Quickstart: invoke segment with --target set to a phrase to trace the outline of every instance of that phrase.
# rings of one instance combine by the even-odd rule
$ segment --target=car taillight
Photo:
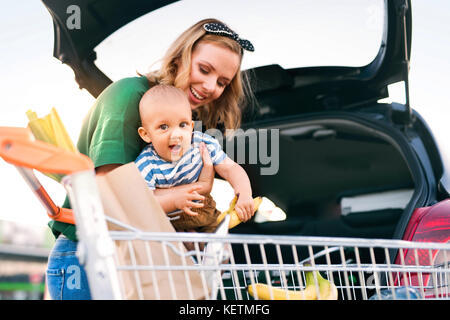
[[[413,214],[404,234],[403,240],[422,242],[430,242],[445,243],[450,242],[450,200],[445,200],[434,205],[434,206],[416,209]],[[398,252],[395,262],[396,265],[417,266],[431,266],[435,268],[441,267],[446,269],[450,267],[448,264],[450,260],[450,251],[426,249],[403,249]],[[437,272],[429,273],[424,272],[422,273],[410,273],[397,276],[396,285],[404,285],[425,287],[429,284],[440,281],[436,276]],[[435,292],[425,292],[427,296],[435,297],[444,294],[448,294],[448,286],[445,291]],[[429,276],[433,273],[434,277]]]

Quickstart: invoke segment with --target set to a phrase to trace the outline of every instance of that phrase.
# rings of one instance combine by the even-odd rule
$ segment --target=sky
[[[27,126],[26,110],[30,109],[42,116],[48,113],[52,107],[56,108],[72,139],[76,143],[83,118],[95,100],[87,91],[79,89],[71,69],[53,57],[53,28],[50,14],[39,0],[0,1],[0,59],[2,104],[0,108],[0,126]],[[442,141],[442,149],[450,154],[450,100],[448,96],[450,85],[450,40],[450,0],[412,0],[413,30],[410,78],[410,94],[411,106],[423,116],[433,131],[434,135]],[[46,225],[48,219],[43,208],[13,166],[0,159],[0,220],[6,220],[39,226]],[[146,68],[143,63],[150,64],[161,55],[166,46],[177,34],[148,26],[145,31],[147,37],[160,46],[161,51],[153,50],[151,58],[143,45],[128,51],[117,39],[107,39],[98,54],[105,52],[106,58],[98,63],[109,71],[114,81],[123,76],[135,74],[136,68]],[[243,29],[245,24],[265,23],[257,13],[265,7],[265,1],[236,1],[235,5],[229,2],[219,12],[231,11],[229,24]],[[245,58],[243,67],[274,62],[271,50],[276,47],[281,35],[270,39],[256,28],[248,28],[245,37],[252,40],[258,52]],[[201,11],[192,6],[173,12],[175,26],[180,25],[178,32],[226,2],[207,1]],[[288,1],[271,14],[281,19],[274,23],[289,29],[293,20],[289,17],[301,11],[303,16],[293,16],[301,21],[307,16],[307,10],[295,10],[295,5],[301,3],[306,7],[313,1]],[[301,55],[303,62],[313,64],[318,44],[311,39],[303,42],[301,50],[295,47],[280,53],[288,57]],[[37,173],[45,187],[56,203],[62,203],[66,192],[59,184]],[[394,85],[390,90],[392,101],[402,101],[402,88]],[[139,61],[130,65],[118,64],[122,60]],[[136,24],[135,29],[141,32],[144,21]],[[348,14],[346,19],[358,21],[356,15]],[[342,42],[330,37],[335,42],[327,45],[339,46]],[[167,15],[161,12],[158,19],[165,19]],[[364,11],[376,19],[376,14],[372,12]],[[347,56],[344,51],[338,59],[343,59]],[[358,41],[366,41],[367,37],[360,37]],[[334,9],[327,5],[327,9],[332,13]],[[199,1],[189,0],[191,5]],[[349,1],[341,1],[342,7]],[[153,36],[151,30],[159,30]],[[152,21],[156,26],[159,20]],[[329,59],[337,58],[330,54]],[[292,67],[288,61],[286,67]],[[107,51],[114,53],[108,56]],[[241,10],[236,10],[238,4]]]

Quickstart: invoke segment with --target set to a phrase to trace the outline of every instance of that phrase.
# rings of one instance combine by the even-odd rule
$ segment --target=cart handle
[[[82,171],[93,170],[94,166],[91,160],[86,156],[80,153],[74,153],[41,141],[35,140],[31,132],[28,128],[7,127],[0,127],[0,156],[8,163],[18,166],[37,170],[41,172],[48,173],[71,174]]]
[[[46,173],[72,174],[77,172],[84,171],[93,170],[94,166],[91,160],[86,156],[80,153],[75,153],[35,139],[31,132],[28,128],[8,127],[0,127],[0,156],[7,162],[17,167],[21,174],[35,194],[47,210],[48,215],[52,220],[73,224],[75,224],[73,212],[71,209],[57,207],[31,170],[24,169],[24,168],[33,169]]]

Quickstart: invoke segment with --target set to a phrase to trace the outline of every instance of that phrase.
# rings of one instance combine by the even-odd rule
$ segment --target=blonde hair
[[[198,22],[189,28],[178,37],[172,44],[167,51],[161,62],[161,68],[157,71],[149,72],[146,76],[151,85],[158,84],[174,85],[179,88],[184,88],[188,85],[191,69],[192,53],[198,43],[203,42],[213,43],[225,47],[238,54],[240,58],[239,68],[235,76],[227,86],[219,98],[207,105],[201,106],[195,109],[194,112],[207,128],[216,128],[219,123],[223,123],[226,129],[235,129],[240,127],[242,113],[241,109],[245,103],[245,97],[252,95],[248,80],[240,70],[243,55],[243,51],[240,45],[234,40],[227,37],[211,34],[207,34],[202,25],[208,23],[223,23],[216,19],[205,19]],[[179,68],[179,65],[185,67]]]

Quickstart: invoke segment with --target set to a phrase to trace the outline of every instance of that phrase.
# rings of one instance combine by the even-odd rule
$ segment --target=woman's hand
[[[202,188],[197,191],[201,194],[208,194],[211,192],[214,180],[215,172],[213,164],[206,146],[203,142],[200,145],[200,152],[202,156],[203,163],[203,167],[198,179],[197,184],[199,184]]]
[[[237,201],[235,206],[235,210],[238,215],[240,220],[244,222],[245,222],[251,219],[254,214],[254,203],[253,199],[251,195],[242,195],[240,194]]]

